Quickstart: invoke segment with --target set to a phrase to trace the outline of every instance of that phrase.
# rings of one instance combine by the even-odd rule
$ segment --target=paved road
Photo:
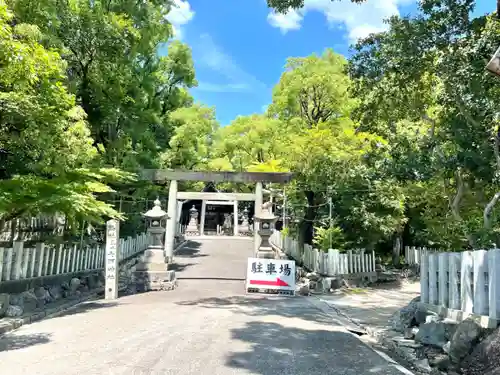
[[[100,301],[83,304],[61,317],[46,320],[26,326],[0,339],[0,374],[15,375],[197,375],[260,374],[265,375],[322,375],[326,374],[347,375],[401,375],[401,372],[340,326],[309,297],[270,297],[244,294],[245,258],[252,253],[252,241],[241,239],[237,241],[228,240],[191,242],[177,257],[179,288],[171,292],[157,292],[124,297],[115,302]]]

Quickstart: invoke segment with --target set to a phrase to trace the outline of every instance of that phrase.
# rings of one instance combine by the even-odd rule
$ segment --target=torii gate
[[[141,180],[146,180],[154,182],[161,182],[170,181],[168,204],[168,217],[166,227],[165,256],[170,264],[173,258],[174,244],[174,240],[176,232],[177,213],[178,207],[177,200],[184,200],[193,199],[205,201],[222,201],[231,200],[236,201],[254,201],[255,209],[255,214],[260,214],[263,202],[263,182],[278,183],[289,183],[293,177],[293,173],[273,172],[206,172],[175,170],[157,169],[147,169],[141,171],[140,176]],[[178,181],[186,181],[221,182],[250,183],[255,183],[255,193],[224,193],[188,192],[178,192]],[[260,239],[257,231],[254,227],[254,241],[255,251],[257,251],[260,244]],[[202,220],[204,220],[204,213],[202,209]]]

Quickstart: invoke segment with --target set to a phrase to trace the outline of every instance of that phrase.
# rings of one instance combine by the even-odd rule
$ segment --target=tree
[[[498,97],[498,83],[484,72],[484,62],[498,46],[498,20],[490,16],[471,19],[470,14],[475,2],[466,0],[443,4],[432,1],[422,1],[419,14],[413,18],[390,18],[388,31],[371,36],[359,42],[356,46],[350,69],[361,104],[357,112],[361,127],[384,135],[394,134],[391,144],[393,151],[400,150],[408,136],[394,130],[399,121],[411,122],[420,134],[414,137],[417,146],[409,153],[397,152],[404,157],[392,160],[406,161],[399,168],[399,180],[408,184],[412,193],[420,190],[411,188],[410,184],[424,185],[437,195],[426,195],[427,207],[420,206],[426,223],[421,234],[430,239],[440,237],[448,246],[466,243],[471,246],[490,241],[494,232],[485,233],[492,224],[491,216],[497,194],[488,202],[486,196],[496,182],[498,166],[495,158],[498,142],[494,98]],[[458,228],[449,232],[451,237],[442,237],[442,221],[450,222],[448,226]],[[480,216],[479,206],[483,206],[484,225],[478,225]],[[435,207],[436,211],[429,211],[429,207]],[[407,209],[417,209],[418,205]]]
[[[2,69],[0,76],[0,148],[2,155],[0,190],[0,221],[4,222],[21,215],[33,215],[43,212],[68,212],[70,220],[84,218],[91,221],[98,221],[104,216],[120,217],[110,206],[96,199],[94,194],[110,191],[106,183],[111,180],[127,179],[131,177],[114,169],[98,169],[93,166],[96,155],[83,110],[75,104],[75,97],[68,92],[65,86],[65,64],[58,53],[44,48],[40,42],[42,35],[37,26],[26,24],[13,24],[13,15],[4,1],[0,0],[0,65]]]
[[[267,0],[268,7],[273,8],[278,12],[281,13],[285,13],[289,11],[291,9],[299,9],[303,7],[304,5],[304,0]],[[367,0],[350,0],[351,2],[356,3],[362,3],[366,1]],[[330,0],[333,1],[343,1],[341,0]]]
[[[94,147],[100,154],[105,163],[130,169],[158,166],[158,155],[168,144],[174,128],[168,121],[168,114],[178,108],[193,103],[185,89],[196,85],[190,48],[177,41],[169,42],[167,56],[159,56],[159,49],[164,48],[172,33],[172,29],[165,17],[171,9],[163,1],[103,0],[92,1],[74,0],[63,2],[56,0],[44,0],[40,3],[23,0],[9,0],[15,12],[16,22],[27,22],[37,25],[45,36],[45,44],[58,50],[67,62],[67,70],[70,91],[76,95],[77,101],[86,112]]]

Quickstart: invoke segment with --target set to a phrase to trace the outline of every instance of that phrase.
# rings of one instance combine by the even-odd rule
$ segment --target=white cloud
[[[214,41],[212,37],[208,34],[202,34],[199,41],[195,45],[193,51],[196,55],[196,61],[205,67],[216,73],[224,79],[225,83],[211,83],[200,81],[198,89],[203,91],[220,92],[252,92],[260,90],[267,89],[266,85],[260,81],[254,76],[246,71],[227,53],[218,45]]]
[[[301,28],[302,15],[298,11],[294,10],[290,10],[287,14],[281,14],[273,12],[269,13],[267,18],[269,23],[274,27],[279,28],[285,34],[290,30],[297,30]]]
[[[182,39],[182,27],[188,23],[194,18],[195,12],[191,8],[191,6],[188,0],[173,0],[173,3],[170,12],[166,15],[166,19],[172,24],[175,38]]]
[[[357,4],[353,3],[349,0],[305,0],[303,9],[299,10],[292,10],[286,14],[277,14],[274,12],[268,13],[268,22],[274,27],[280,28],[283,33],[292,30],[300,29],[302,20],[308,12],[319,12],[324,14],[329,24],[333,26],[341,26],[345,27],[350,42],[353,42],[374,32],[386,30],[387,26],[383,21],[393,15],[399,15],[398,6],[410,4],[415,2],[415,0],[370,0],[362,4]]]

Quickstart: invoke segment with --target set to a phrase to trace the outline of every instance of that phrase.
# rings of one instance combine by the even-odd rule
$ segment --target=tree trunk
[[[395,267],[399,267],[400,265],[400,257],[403,243],[402,234],[401,232],[397,232],[393,240],[392,257],[392,262]]]

